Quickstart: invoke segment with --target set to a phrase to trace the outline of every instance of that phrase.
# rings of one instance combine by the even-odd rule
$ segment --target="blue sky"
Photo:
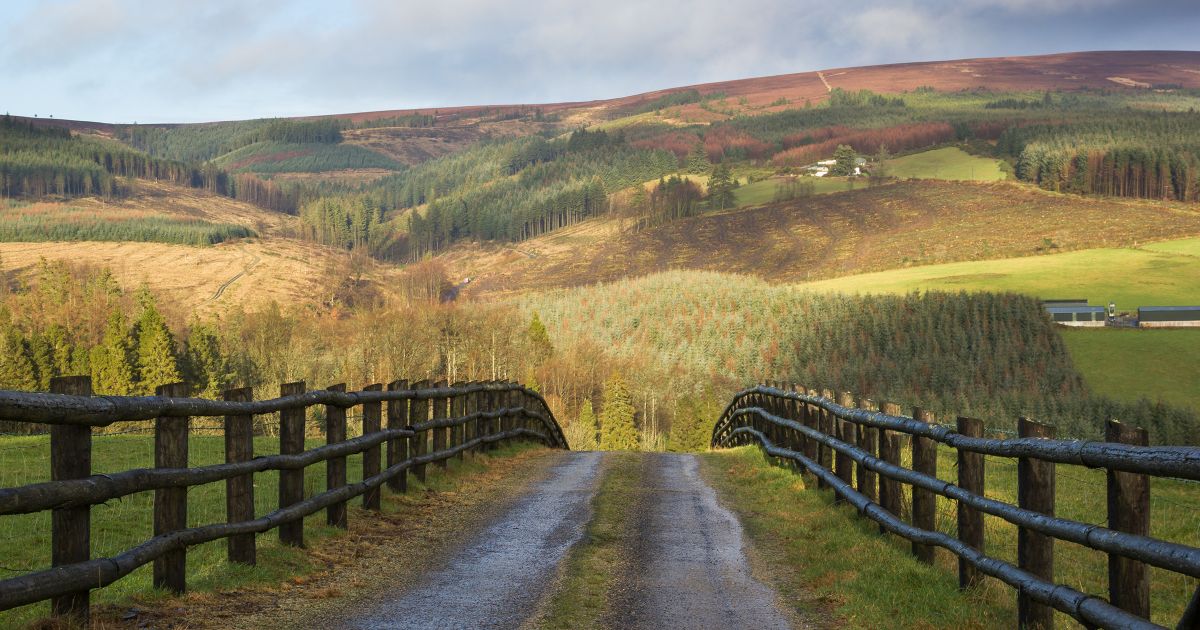
[[[675,3],[646,0],[484,2],[477,0],[304,2],[208,0],[9,0],[0,14],[0,109],[15,114],[120,122],[186,122],[486,103],[547,102],[613,97],[687,84],[853,65],[1086,50],[1200,49],[1200,0],[860,0],[853,2],[790,0],[693,0]]]

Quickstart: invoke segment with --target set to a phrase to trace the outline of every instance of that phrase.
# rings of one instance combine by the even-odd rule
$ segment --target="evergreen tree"
[[[138,297],[142,310],[135,327],[136,337],[136,355],[140,390],[146,394],[153,394],[156,387],[181,381],[181,377],[176,354],[174,337],[164,319],[155,306],[153,297],[146,288],[142,288]]]
[[[222,349],[215,325],[210,322],[194,324],[186,341],[183,362],[186,367],[187,380],[194,384],[198,396],[208,398],[216,398],[222,391],[230,386],[234,378],[234,372],[231,362]]]
[[[598,438],[599,428],[590,398],[585,400],[582,405],[574,427],[571,432],[573,438],[571,448],[578,451],[595,450],[599,448],[599,442]]]
[[[710,172],[711,166],[702,140],[698,138],[686,158],[686,167],[688,173],[700,175]]]
[[[94,390],[97,394],[114,395],[131,395],[135,393],[136,385],[132,347],[124,314],[117,308],[110,313],[102,343],[92,348],[89,359]]]
[[[848,176],[854,173],[856,162],[858,155],[850,145],[839,145],[835,151],[833,156],[836,162],[830,170],[830,175],[841,176]]]
[[[735,205],[734,190],[735,184],[732,179],[729,166],[723,161],[712,169],[708,187],[708,193],[711,209],[723,209],[730,208]]]
[[[33,363],[36,379],[36,391],[48,391],[50,379],[56,375],[54,348],[47,336],[42,334],[35,333],[31,336],[29,344],[30,356]]]
[[[6,315],[3,322],[0,326],[0,388],[14,390],[35,391],[39,385],[33,360],[31,359],[26,341],[19,331],[7,321]]]
[[[530,356],[532,364],[536,365],[540,364],[550,357],[553,353],[553,345],[549,338],[548,333],[537,312],[535,311],[532,316],[531,322],[527,331],[527,336],[530,347]]]
[[[614,372],[605,384],[603,395],[603,406],[600,421],[600,448],[606,450],[634,450],[638,448],[639,442],[638,431],[634,423],[635,411],[626,383],[619,373]]]

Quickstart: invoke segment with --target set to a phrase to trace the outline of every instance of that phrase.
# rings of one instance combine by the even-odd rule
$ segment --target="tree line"
[[[999,138],[997,149],[1015,160],[1017,177],[1051,190],[1066,192],[1185,201],[1200,201],[1200,114],[1193,112],[1143,112],[1127,111],[1118,116],[1097,120],[1009,128]]]

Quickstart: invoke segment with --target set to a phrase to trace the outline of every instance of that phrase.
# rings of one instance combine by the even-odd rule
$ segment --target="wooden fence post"
[[[816,408],[808,403],[801,403],[801,420],[803,425],[811,429],[818,430]],[[818,444],[815,440],[806,438],[802,443],[804,456],[813,461],[817,461]],[[803,394],[810,394],[811,390],[801,386],[797,391]]]
[[[363,404],[362,411],[363,416],[362,431],[364,436],[380,432],[382,425],[382,402],[368,402]],[[362,476],[364,480],[379,474],[381,470],[381,446],[377,445],[364,450],[362,457]],[[381,488],[377,486],[367,490],[363,495],[362,503],[365,509],[381,511]],[[382,384],[372,384],[363,388],[363,391],[375,392],[382,391]]]
[[[818,408],[817,411],[818,416],[819,430],[827,436],[840,438],[840,436],[836,431],[836,425],[830,412],[823,408]],[[820,444],[818,452],[820,466],[832,472],[835,472],[834,468],[833,453],[832,449],[824,444]],[[833,400],[831,391],[825,388],[821,393],[822,398],[828,400]],[[828,486],[824,479],[818,478],[818,488],[824,488]]]
[[[188,437],[189,417],[160,417],[155,420],[155,468],[178,469],[188,468]],[[187,528],[187,487],[156,488],[154,500],[154,535],[156,536]],[[153,561],[153,583],[156,588],[165,588],[177,594],[184,592],[186,585],[186,546],[168,552]],[[184,397],[188,395],[188,388],[183,382],[156,387],[155,395],[162,397]]]
[[[958,485],[965,490],[979,496],[985,496],[985,460],[982,454],[959,448],[957,453],[958,475]],[[957,507],[958,538],[965,544],[982,552],[985,546],[984,519],[983,513],[960,502]],[[959,583],[961,590],[976,586],[983,578],[978,569],[959,558]],[[974,418],[958,417],[956,427],[961,435],[972,437],[982,437],[984,428],[982,420]]]
[[[56,481],[89,477],[91,473],[92,441],[92,427],[79,425],[52,425],[50,429],[51,479]],[[56,567],[90,560],[90,505],[75,507],[53,509],[51,518],[52,554],[52,565]],[[69,617],[86,628],[90,622],[90,595],[88,590],[82,590],[51,598],[52,615]],[[54,377],[50,382],[50,393],[83,396],[92,396],[91,378],[86,376]]]
[[[388,400],[387,413],[387,426],[388,430],[403,429],[408,425],[409,411],[409,399]],[[409,457],[409,440],[405,438],[397,438],[387,441],[386,464],[389,469]],[[388,480],[387,484],[394,492],[407,493],[407,477],[408,471],[404,470]],[[408,382],[404,380],[395,380],[387,385],[388,391],[404,390],[408,388]]]
[[[1051,516],[1055,515],[1055,463],[1033,458],[1018,458],[1018,503],[1019,507]],[[1018,527],[1018,561],[1020,568],[1049,582],[1054,581],[1054,537],[1023,527]],[[1025,628],[1039,628],[1047,630],[1053,627],[1054,608],[1033,600],[1022,594],[1018,594],[1018,625]],[[1023,438],[1055,438],[1055,427],[1033,421],[1027,418],[1019,418],[1018,423],[1018,437]]]
[[[475,391],[463,395],[462,411],[464,416],[469,416],[473,414],[477,411],[477,399]],[[475,439],[479,435],[477,434],[478,424],[476,420],[467,421],[463,426],[463,442],[466,443]],[[474,381],[470,381],[466,384],[469,389],[478,384]],[[473,455],[478,450],[473,447],[469,449]]]
[[[837,452],[835,457],[836,461],[836,475],[852,489],[854,483],[853,460],[848,454]],[[833,416],[834,426],[838,429],[837,436],[841,441],[851,445],[856,444],[856,424]],[[840,392],[838,399],[838,404],[843,407],[854,407],[854,400],[852,394],[848,392]],[[835,495],[835,503],[845,500]]]
[[[448,427],[436,427],[432,430],[433,434],[432,452],[439,452],[445,450],[447,446]],[[445,419],[448,415],[447,410],[448,397],[439,396],[432,399],[432,419],[436,421]],[[444,470],[448,467],[448,459],[441,459],[436,462],[436,466]],[[434,388],[446,388],[446,380],[441,380],[434,384]]]
[[[429,421],[429,399],[415,399],[411,401],[409,423],[414,426]],[[428,451],[428,433],[423,430],[416,430],[415,434],[410,440],[409,454],[414,457],[425,455]],[[422,463],[412,466],[414,477],[423,484],[426,482],[426,464]],[[413,384],[413,390],[427,389],[431,382],[426,379]]]
[[[899,482],[887,475],[880,475],[879,482],[880,506],[897,517],[902,518],[901,486]],[[880,440],[879,449],[880,458],[885,462],[894,466],[900,466],[900,442],[898,433],[884,429],[879,429],[879,436]],[[884,402],[881,406],[881,411],[885,414],[891,416],[900,416],[900,407],[896,403]],[[881,524],[880,529],[881,533],[885,533],[886,529]]]
[[[347,412],[346,408],[333,405],[326,405],[326,445],[336,444],[345,441],[347,432]],[[326,488],[328,492],[345,486],[347,482],[346,456],[326,459]],[[343,529],[348,529],[347,503],[343,501],[329,505],[326,509],[327,524]],[[346,392],[346,385],[342,383],[326,387],[327,391],[340,392]]]
[[[858,491],[873,502],[878,502],[878,481],[876,473],[868,469],[865,465],[859,464],[857,468],[858,480]],[[859,447],[873,457],[878,457],[878,430],[874,427],[863,425],[858,425]],[[870,411],[874,409],[874,405],[871,400],[864,398],[858,400],[858,409]]]
[[[224,417],[225,463],[237,463],[251,460],[253,456],[253,417],[249,415],[233,415]],[[226,500],[227,522],[231,524],[254,519],[254,506],[253,473],[249,473],[226,479]],[[230,562],[251,565],[256,564],[255,534],[231,535],[227,540],[227,554]],[[248,402],[252,400],[253,392],[252,387],[226,390],[223,395],[224,400],[232,402]]]
[[[465,394],[457,393],[450,398],[450,417],[456,418],[460,418],[465,415]],[[465,424],[459,424],[450,428],[450,447],[456,447],[464,442],[465,428]],[[466,387],[467,383],[460,381],[453,383],[453,387],[458,391]],[[464,460],[464,451],[459,451],[455,457],[460,461]]]
[[[512,411],[517,407],[517,393],[515,388],[516,383],[512,381],[506,381],[505,384],[512,388],[502,393],[503,406],[510,411],[500,419],[500,431],[507,431],[513,429],[516,414]],[[497,443],[498,448],[501,445]]]
[[[1150,514],[1150,488],[1148,475],[1111,470],[1107,470],[1107,501],[1108,527],[1113,530],[1144,536],[1149,536]],[[1142,562],[1111,553],[1108,555],[1109,599],[1113,605],[1146,619],[1150,619],[1149,577],[1146,565]],[[1115,420],[1106,421],[1105,441],[1140,446],[1148,446],[1148,434],[1146,430],[1123,424]]]
[[[936,495],[929,490],[912,486],[912,524],[916,527],[929,531],[936,531]],[[937,442],[932,439],[914,436],[912,440],[912,469],[916,472],[937,478]],[[912,553],[921,563],[932,564],[935,558],[936,546],[912,542]],[[932,425],[935,419],[932,413],[918,406],[913,412],[913,418],[917,421]]]
[[[495,408],[495,403],[493,393],[487,390],[484,390],[478,393],[478,410],[482,412],[492,412]],[[492,420],[480,418],[478,431],[481,437],[486,437],[492,433]],[[480,452],[484,453],[491,450],[491,443],[484,443],[480,445]],[[484,381],[485,385],[494,385],[494,381]]]
[[[296,454],[304,451],[306,409],[302,407],[280,410],[280,454]],[[280,470],[279,477],[279,508],[285,508],[303,500],[304,486],[304,470],[300,469]],[[287,546],[304,547],[303,518],[279,525],[280,542]],[[305,381],[281,384],[281,396],[289,396],[303,394],[306,388]]]

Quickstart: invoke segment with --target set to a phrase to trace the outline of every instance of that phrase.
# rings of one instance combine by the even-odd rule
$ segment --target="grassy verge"
[[[769,464],[756,446],[702,454],[702,471],[725,505],[737,513],[759,556],[768,562],[768,577],[785,601],[806,617],[832,616],[831,626],[863,628],[968,628],[1006,627],[1009,618],[1006,604],[987,593],[959,593],[955,574],[916,562],[897,538],[881,536],[875,523],[856,518],[852,507],[831,507],[831,492],[806,489],[801,478],[788,470]]]
[[[923,566],[911,558],[909,542],[894,536],[880,536],[876,523],[857,516],[852,508],[831,506],[832,492],[806,489],[800,476],[767,463],[756,446],[712,453],[703,456],[705,474],[729,506],[739,513],[754,544],[772,564],[776,583],[787,600],[803,604],[814,596],[851,627],[1005,628],[1013,625],[1016,613],[1016,591],[990,578],[977,590],[965,594],[957,591],[956,557],[939,549],[935,566]],[[1151,487],[1152,537],[1195,546],[1200,545],[1200,502],[1195,485],[1155,478]],[[1058,465],[1056,514],[1080,522],[1101,523],[1105,522],[1105,472]],[[1107,591],[1107,555],[1059,540],[1055,546],[1056,581],[1105,598]],[[1174,627],[1197,584],[1185,576],[1151,568],[1151,611],[1154,622]],[[1012,503],[1016,502],[1016,463],[1012,459],[988,457],[986,463],[986,496]],[[985,517],[986,552],[1015,565],[1017,527],[991,516]],[[938,498],[937,529],[956,536],[955,502]],[[955,452],[943,447],[939,449],[938,478],[956,481]],[[1080,627],[1070,618],[1060,613],[1057,627]],[[906,519],[912,491],[905,486],[904,510]],[[904,449],[904,466],[910,466],[908,448]]]
[[[559,581],[543,604],[539,626],[543,628],[590,628],[605,627],[604,618],[614,593],[614,586],[628,565],[629,541],[633,517],[642,496],[640,484],[642,458],[632,453],[614,453],[609,455],[605,473],[593,502],[593,516],[582,541],[573,548],[561,566]]]
[[[220,540],[188,549],[187,582],[191,598],[210,592],[276,584],[295,576],[309,574],[325,565],[309,552],[280,545],[275,531],[257,537],[258,565],[251,567],[226,563],[226,541]],[[92,508],[92,557],[112,556],[152,536],[153,492],[142,492]],[[50,566],[50,512],[0,517],[0,579]],[[431,465],[426,485],[411,479],[409,494],[399,496],[384,491],[384,514],[417,511],[443,493],[457,493],[500,460],[490,456],[453,462],[446,473]],[[47,436],[0,437],[0,488],[49,480],[49,449]],[[93,450],[93,471],[99,473],[153,466],[153,435],[147,434],[95,435]],[[136,601],[141,606],[154,606],[174,597],[152,588],[152,566],[146,565],[110,586],[92,592],[92,604],[108,610]],[[225,522],[225,482],[192,487],[188,497],[188,526]],[[194,434],[190,441],[189,464],[195,466],[223,462],[223,437]],[[277,508],[278,472],[255,474],[255,512],[260,516]],[[49,603],[43,602],[0,613],[0,627],[21,627],[49,614]],[[304,519],[306,541],[310,546],[326,538],[343,538],[345,532],[326,526],[323,510]],[[323,463],[305,469],[305,497],[324,491],[325,471]],[[278,453],[278,438],[255,439],[256,455]],[[362,479],[361,455],[348,458],[348,479],[352,483]],[[493,454],[502,459],[533,447],[521,444],[502,448]],[[355,508],[351,515],[351,528],[372,516]],[[324,444],[323,440],[309,440],[308,448]],[[361,499],[353,499],[350,506],[361,506]]]

